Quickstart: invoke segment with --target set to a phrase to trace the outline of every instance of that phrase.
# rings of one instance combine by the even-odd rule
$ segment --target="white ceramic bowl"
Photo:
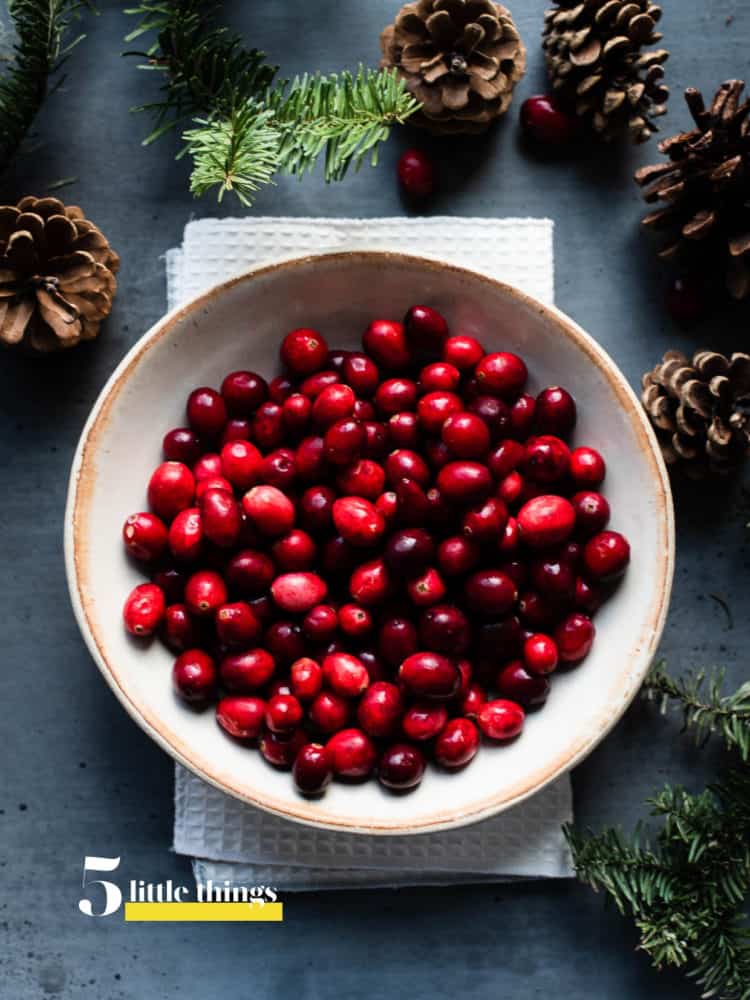
[[[82,433],[72,468],[66,517],[65,546],[68,581],[76,617],[93,658],[129,714],[175,759],[232,795],[289,819],[338,830],[388,834],[415,833],[460,826],[502,811],[529,796],[582,760],[617,722],[642,683],[662,630],[672,582],[674,542],[670,488],[658,447],[635,396],[614,363],[594,341],[563,314],[487,277],[433,260],[383,252],[350,252],[307,257],[264,266],[219,286],[159,321],[129,352],[105,386]],[[575,439],[600,449],[608,461],[606,491],[613,508],[612,525],[629,536],[633,558],[624,582],[596,618],[597,642],[581,667],[556,677],[546,708],[529,716],[521,738],[508,747],[484,747],[469,768],[455,775],[429,769],[419,789],[402,797],[389,794],[374,781],[352,786],[334,783],[320,800],[309,801],[295,793],[290,776],[267,765],[259,754],[230,741],[216,724],[212,710],[197,715],[173,696],[170,679],[172,655],[157,641],[145,649],[128,638],[120,620],[123,599],[142,576],[126,557],[119,537],[125,516],[146,506],[145,485],[160,456],[161,437],[168,428],[183,424],[185,397],[196,385],[217,385],[228,371],[248,367],[269,376],[276,372],[279,341],[287,330],[303,325],[320,329],[333,346],[358,348],[362,330],[374,316],[400,317],[413,302],[428,302],[446,315],[452,329],[476,335],[488,348],[518,351],[529,363],[531,392],[556,382],[565,385],[577,399],[579,416]]]

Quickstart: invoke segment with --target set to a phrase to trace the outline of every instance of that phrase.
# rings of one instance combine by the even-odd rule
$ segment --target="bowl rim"
[[[385,835],[419,834],[451,829],[480,821],[521,803],[577,765],[599,744],[621,718],[642,684],[662,635],[670,600],[675,560],[675,532],[670,480],[653,428],[624,375],[606,351],[576,323],[555,306],[544,304],[513,286],[482,273],[432,256],[358,247],[354,250],[289,256],[260,264],[217,284],[165,314],[135,342],[111,374],[99,394],[84,425],[72,462],[64,521],[64,551],[67,582],[75,617],[89,652],[120,703],[141,728],[176,761],[225,793],[277,816],[312,827],[340,832]],[[95,618],[86,591],[83,526],[93,497],[97,443],[107,427],[110,409],[131,374],[153,345],[171,333],[177,325],[230,290],[259,277],[324,262],[397,263],[429,270],[449,271],[461,278],[487,285],[542,315],[578,346],[605,377],[626,412],[653,468],[662,544],[655,554],[655,569],[659,576],[657,594],[644,628],[636,668],[618,678],[613,697],[571,748],[535,771],[531,777],[455,810],[447,805],[418,819],[390,821],[386,818],[321,817],[307,801],[290,802],[240,786],[215,763],[188,746],[129,690],[124,673],[108,657],[103,633]]]

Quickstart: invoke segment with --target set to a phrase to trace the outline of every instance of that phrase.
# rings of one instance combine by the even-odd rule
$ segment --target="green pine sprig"
[[[8,10],[17,39],[7,68],[0,79],[0,170],[5,169],[28,132],[50,88],[52,80],[56,77],[56,86],[61,82],[59,71],[73,48],[84,36],[67,39],[71,23],[82,4],[81,0],[8,0]]]

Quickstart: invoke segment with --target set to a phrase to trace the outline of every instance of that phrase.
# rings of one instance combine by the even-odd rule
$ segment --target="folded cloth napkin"
[[[243,885],[273,885],[282,892],[355,887],[394,887],[425,884],[452,884],[572,875],[570,858],[560,826],[573,818],[570,781],[566,775],[529,800],[498,816],[457,830],[411,836],[372,836],[322,831],[277,818],[222,793],[178,764],[176,768],[174,851],[192,857],[196,880]],[[553,223],[544,219],[485,219],[450,217],[360,219],[262,218],[206,219],[187,224],[182,246],[167,253],[167,290],[170,309],[257,263],[286,256],[365,247],[436,255],[503,280],[550,304],[553,300]]]

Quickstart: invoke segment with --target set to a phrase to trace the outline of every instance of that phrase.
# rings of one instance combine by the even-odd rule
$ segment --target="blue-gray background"
[[[572,882],[297,896],[288,901],[284,925],[125,925],[119,917],[93,921],[77,911],[83,855],[122,855],[122,877],[189,882],[188,862],[170,854],[172,763],[122,711],[87,655],[69,607],[62,558],[62,519],[70,460],[85,417],[104,381],[128,348],[165,310],[162,253],[179,242],[186,220],[218,211],[211,198],[195,202],[187,192],[187,164],[174,162],[175,142],[169,139],[144,150],[139,144],[148,122],[127,109],[152,97],[158,79],[119,57],[132,20],[106,0],[84,22],[88,37],[71,57],[67,82],[46,104],[30,142],[0,186],[1,201],[38,193],[65,176],[79,178],[60,195],[83,206],[123,256],[119,296],[101,339],[61,357],[40,360],[2,354],[0,361],[0,407],[2,411],[0,529],[2,620],[0,705],[3,757],[0,780],[0,998],[19,1000],[51,996],[197,1000],[206,996],[332,998],[340,996],[504,997],[508,1000],[563,994],[578,998],[683,1000],[694,992],[678,975],[653,972],[629,924],[589,890]],[[429,149],[437,164],[441,190],[430,211],[458,215],[545,215],[556,220],[556,301],[607,348],[633,382],[671,345],[747,348],[747,314],[733,310],[688,333],[675,327],[662,306],[662,275],[637,228],[642,209],[631,171],[656,156],[655,143],[637,150],[591,149],[558,161],[532,154],[520,141],[516,115],[521,99],[544,88],[539,36],[545,0],[517,0],[513,11],[529,51],[529,69],[507,119],[487,137],[436,141],[406,130],[392,138],[377,167],[328,188],[317,177],[264,190],[254,210],[264,214],[375,216],[405,213],[393,173],[399,151],[414,142]],[[735,683],[746,677],[748,500],[739,483],[679,490],[677,582],[662,651],[674,669],[721,662]],[[583,826],[619,822],[628,828],[643,814],[643,800],[666,779],[698,789],[720,758],[717,750],[700,752],[649,707],[637,702],[611,736],[573,775],[577,816]],[[267,50],[286,74],[377,61],[379,30],[393,17],[395,1],[322,0],[228,5],[228,14],[249,42]],[[673,133],[688,122],[680,92],[689,84],[710,91],[727,77],[745,77],[750,59],[750,8],[740,0],[679,0],[664,19],[672,102],[661,129]],[[728,602],[732,624],[712,594]]]

